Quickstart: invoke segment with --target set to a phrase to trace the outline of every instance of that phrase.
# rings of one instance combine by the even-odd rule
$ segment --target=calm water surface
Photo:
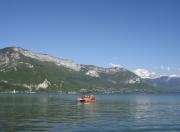
[[[135,131],[139,132],[144,131],[168,131],[180,131],[180,94],[148,94],[150,95],[142,94],[116,95],[96,95],[97,101],[95,104],[89,104],[77,103],[76,99],[79,95],[70,95],[48,94],[0,94],[0,131],[69,131],[78,131],[76,132],[85,131]]]

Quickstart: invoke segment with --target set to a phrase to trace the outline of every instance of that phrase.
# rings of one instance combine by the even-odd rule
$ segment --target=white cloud
[[[112,67],[123,67],[119,64],[116,64],[110,63],[109,65]]]
[[[168,66],[167,68],[166,66],[166,70],[169,71],[172,69]]]
[[[160,68],[162,70],[170,71],[172,69],[168,66],[161,65]]]
[[[180,71],[180,68],[178,68],[178,71]]]
[[[161,65],[160,68],[162,70],[166,69],[165,68],[164,65]]]

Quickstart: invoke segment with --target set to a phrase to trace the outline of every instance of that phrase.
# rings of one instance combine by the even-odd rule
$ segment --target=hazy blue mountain
[[[15,89],[19,91],[45,91],[56,92],[60,91],[65,92],[121,92],[151,92],[156,90],[150,85],[145,83],[140,77],[136,75],[132,72],[124,68],[116,67],[104,68],[91,65],[84,65],[75,63],[74,61],[60,58],[51,56],[46,54],[34,53],[30,51],[21,48],[13,47],[7,47],[9,48],[0,49],[0,91],[11,91]]]
[[[176,75],[162,76],[157,74],[157,73],[149,71],[148,70],[139,68],[140,69],[137,69],[133,72],[137,75],[141,77],[144,81],[145,82],[152,86],[157,87],[162,91],[171,92],[176,92],[178,91],[179,93],[180,89],[180,77],[179,77]]]
[[[151,79],[149,78],[150,79],[145,79],[146,82],[154,86],[157,86],[162,88],[175,89],[179,89],[180,91],[180,77],[178,77],[172,76],[174,77],[170,76],[162,76],[160,77]]]

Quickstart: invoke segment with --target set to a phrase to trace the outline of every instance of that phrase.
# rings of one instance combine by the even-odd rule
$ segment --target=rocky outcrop
[[[46,78],[43,83],[38,84],[36,87],[37,90],[41,88],[43,89],[47,89],[51,84]]]
[[[13,48],[13,49],[15,52],[20,53],[25,56],[28,57],[39,60],[40,61],[54,62],[56,65],[61,66],[61,65],[76,71],[79,71],[81,67],[80,65],[75,63],[75,62],[71,60],[63,59],[51,56],[46,54],[34,53],[28,50],[27,50],[20,48]]]
[[[5,80],[0,80],[0,82],[11,85],[11,86],[15,86],[24,87],[30,90],[32,90],[34,87],[36,90],[43,89],[47,89],[50,85],[51,87],[51,83],[46,79],[41,83],[37,84],[27,84],[15,83],[9,82]]]
[[[93,77],[100,77],[97,71],[94,70],[90,70],[85,74],[90,76]]]

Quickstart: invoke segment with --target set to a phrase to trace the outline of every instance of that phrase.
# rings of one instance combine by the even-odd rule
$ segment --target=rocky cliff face
[[[81,67],[81,66],[77,64],[73,61],[72,60],[68,60],[64,59],[51,56],[46,54],[34,53],[28,50],[23,49],[21,48],[12,47],[3,49],[5,51],[1,54],[0,55],[0,62],[2,63],[6,63],[6,64],[10,62],[10,60],[14,61],[20,59],[22,55],[23,56],[27,57],[41,61],[52,62],[59,66],[63,66],[74,70],[79,71]]]

